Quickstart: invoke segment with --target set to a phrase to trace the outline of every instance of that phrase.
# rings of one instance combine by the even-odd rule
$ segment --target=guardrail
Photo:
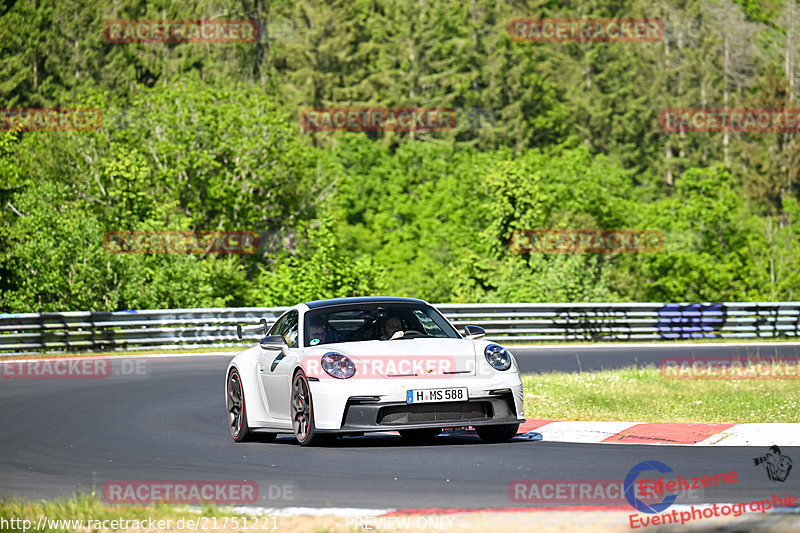
[[[658,340],[705,338],[772,338],[800,336],[800,302],[765,302],[761,303],[632,303],[440,304],[436,305],[459,330],[469,323],[486,328],[487,339],[510,342],[579,340],[583,341]],[[89,351],[249,346],[252,342],[238,340],[235,325],[252,324],[264,318],[271,324],[286,307],[254,308],[226,308],[91,312],[0,314],[0,354],[19,354],[64,351]]]

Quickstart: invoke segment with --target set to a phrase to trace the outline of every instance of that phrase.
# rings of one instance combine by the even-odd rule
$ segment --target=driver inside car
[[[381,327],[381,334],[380,340],[393,340],[404,336],[403,327],[401,319],[395,316],[392,316],[385,318]]]
[[[313,346],[319,344],[324,344],[329,342],[329,335],[322,317],[320,316],[313,316],[309,318],[309,337],[310,341],[308,345]]]

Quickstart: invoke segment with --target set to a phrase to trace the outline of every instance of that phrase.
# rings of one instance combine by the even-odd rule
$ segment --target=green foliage
[[[635,296],[644,299],[657,295],[666,295],[665,301],[737,301],[750,299],[761,282],[748,267],[748,257],[752,243],[748,243],[749,228],[746,221],[748,214],[742,198],[735,190],[730,174],[720,166],[715,169],[690,169],[677,181],[675,193],[654,203],[651,209],[641,215],[641,223],[648,227],[660,228],[664,235],[664,250],[659,253],[644,255],[628,261],[638,276],[642,276],[649,281],[640,285],[641,292]]]
[[[324,196],[320,178],[331,163],[328,157],[300,156],[301,139],[265,96],[229,90],[222,92],[199,81],[189,81],[154,90],[134,100],[135,115],[113,107],[105,119],[109,128],[93,133],[49,132],[27,133],[12,152],[10,136],[2,143],[4,180],[17,187],[5,189],[8,203],[2,217],[2,307],[10,312],[75,309],[118,309],[246,305],[250,282],[262,260],[257,255],[237,257],[188,255],[111,254],[102,246],[107,231],[212,230],[245,230],[257,233],[272,230],[312,215]],[[103,102],[102,94],[92,98]]]
[[[244,291],[245,271],[241,264],[231,258],[204,258],[188,255],[141,255],[108,253],[104,246],[104,227],[85,201],[71,198],[63,185],[46,183],[15,196],[15,203],[22,214],[12,227],[7,238],[9,248],[6,267],[11,275],[4,281],[3,308],[15,312],[60,311],[67,309],[106,310],[241,305],[245,303],[235,297]]]
[[[0,189],[5,192],[9,191],[21,185],[20,181],[21,177],[19,168],[12,156],[13,148],[18,139],[18,131],[8,130],[10,131],[0,131]]]
[[[324,224],[317,227],[302,228],[300,232],[300,243],[294,254],[286,253],[277,259],[271,269],[261,268],[255,279],[254,286],[250,293],[251,300],[267,306],[284,306],[293,305],[299,302],[319,299],[379,294],[382,276],[368,259],[353,260],[345,256],[337,246],[337,240],[329,226]]]

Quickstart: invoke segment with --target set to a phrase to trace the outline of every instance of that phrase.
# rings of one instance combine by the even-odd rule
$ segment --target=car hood
[[[354,361],[358,370],[359,364],[365,370],[364,374],[373,374],[377,377],[426,377],[463,376],[476,375],[476,352],[475,343],[468,339],[434,338],[409,338],[404,339],[377,341],[379,340],[327,344],[314,347],[313,351],[308,353],[307,357],[319,356],[332,351],[346,355]]]

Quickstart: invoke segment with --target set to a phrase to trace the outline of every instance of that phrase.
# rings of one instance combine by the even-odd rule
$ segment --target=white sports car
[[[522,382],[513,355],[500,345],[483,340],[484,329],[466,325],[464,338],[440,312],[423,300],[385,296],[323,300],[303,303],[290,308],[268,329],[264,318],[259,326],[236,327],[240,339],[244,332],[266,333],[258,344],[236,355],[227,366],[225,394],[230,432],[235,441],[253,440],[272,441],[278,433],[293,433],[300,445],[311,445],[334,435],[357,435],[377,431],[397,431],[412,442],[430,440],[445,428],[473,426],[482,440],[497,442],[511,439],[524,419]]]

